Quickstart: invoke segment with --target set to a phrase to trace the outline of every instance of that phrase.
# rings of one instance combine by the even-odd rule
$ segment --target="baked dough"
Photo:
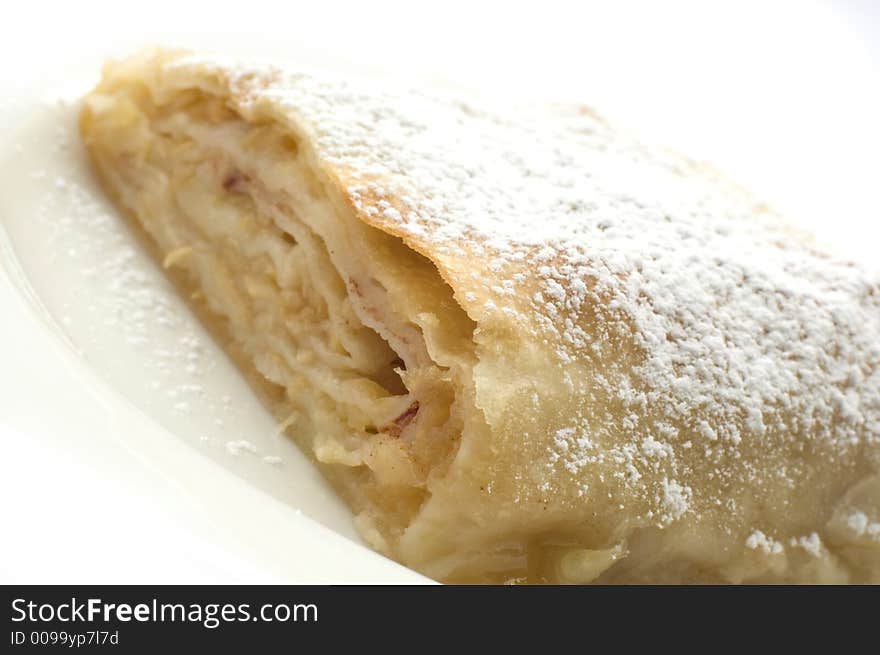
[[[81,131],[105,187],[147,230],[169,267],[181,270],[236,346],[277,392],[274,403],[287,428],[351,503],[360,532],[370,546],[438,580],[457,582],[631,583],[880,582],[880,287],[874,273],[830,254],[708,168],[661,149],[644,146],[583,108],[521,107],[447,98],[416,90],[385,89],[378,80],[350,80],[169,51],[151,51],[106,66],[102,83],[84,102]]]

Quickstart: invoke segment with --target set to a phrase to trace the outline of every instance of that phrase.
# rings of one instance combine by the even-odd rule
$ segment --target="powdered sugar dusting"
[[[690,487],[684,486],[675,481],[664,478],[662,482],[662,499],[661,506],[665,510],[665,514],[661,516],[661,520],[666,521],[672,521],[681,517],[689,508],[689,503],[692,492]]]
[[[768,536],[760,530],[754,530],[747,538],[745,543],[746,547],[752,550],[758,550],[766,554],[778,554],[783,551],[783,547],[781,543]]]
[[[231,440],[226,442],[226,449],[229,454],[234,456],[238,456],[244,453],[254,454],[254,455],[258,454],[257,447],[252,442],[242,439],[237,440]]]
[[[880,541],[880,522],[876,521],[871,521],[864,512],[856,510],[850,513],[847,518],[847,527],[858,537],[866,536],[874,540]]]
[[[800,548],[802,549],[814,557],[820,557],[822,553],[822,545],[820,537],[816,532],[813,532],[808,535],[797,537],[791,539],[791,546]]]

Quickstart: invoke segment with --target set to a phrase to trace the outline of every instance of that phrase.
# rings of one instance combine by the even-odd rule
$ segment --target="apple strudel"
[[[106,65],[103,79],[81,110],[81,131],[104,186],[154,239],[166,266],[179,269],[253,366],[278,393],[277,408],[289,432],[322,468],[352,506],[360,532],[372,547],[436,579],[455,582],[880,582],[880,285],[872,272],[831,255],[706,166],[632,140],[584,108],[499,107],[492,100],[467,101],[416,90],[382,89],[372,82],[158,50]]]

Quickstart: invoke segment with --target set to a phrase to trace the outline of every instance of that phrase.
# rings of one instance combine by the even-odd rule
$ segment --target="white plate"
[[[876,63],[829,5],[743,3],[735,10],[704,9],[705,3],[682,3],[677,12],[653,3],[619,9],[571,8],[578,3],[543,2],[528,9],[505,8],[503,14],[467,2],[414,14],[409,3],[327,3],[278,15],[280,3],[212,3],[198,7],[162,1],[137,18],[122,3],[26,3],[0,27],[0,263],[0,522],[0,582],[421,582],[425,579],[367,550],[357,541],[348,512],[292,444],[275,434],[274,424],[225,356],[207,336],[97,190],[87,170],[75,130],[76,100],[96,81],[101,60],[154,43],[355,66],[363,70],[391,69],[404,75],[589,101],[631,126],[719,164],[851,256],[876,264],[880,203],[874,188],[880,139],[874,117],[880,114]]]

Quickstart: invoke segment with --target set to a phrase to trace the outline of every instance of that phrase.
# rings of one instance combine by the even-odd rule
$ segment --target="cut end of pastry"
[[[213,318],[265,379],[284,391],[273,410],[286,420],[283,426],[318,462],[358,512],[361,531],[374,548],[389,554],[426,499],[430,477],[440,475],[455,451],[467,418],[456,400],[454,384],[472,364],[466,348],[451,351],[439,340],[430,341],[423,330],[441,320],[428,310],[414,322],[409,316],[417,305],[454,308],[442,317],[445,332],[466,334],[474,328],[431,263],[395,238],[359,222],[315,161],[306,137],[277,122],[243,118],[222,87],[182,88],[167,96],[157,93],[158,64],[171,56],[160,54],[108,66],[102,85],[89,97],[81,115],[81,130],[103,183],[159,246],[163,267],[182,271],[190,289],[203,295]],[[417,298],[390,294],[386,286],[404,277],[419,282]]]

